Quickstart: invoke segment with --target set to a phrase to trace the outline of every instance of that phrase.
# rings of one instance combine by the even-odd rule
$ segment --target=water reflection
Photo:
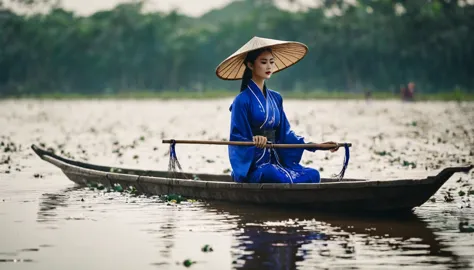
[[[440,242],[427,223],[414,214],[390,217],[348,216],[321,214],[248,206],[237,206],[224,203],[213,203],[208,206],[221,214],[238,215],[238,230],[235,234],[237,242],[233,248],[237,250],[234,255],[236,269],[294,269],[302,265],[326,267],[330,266],[337,267],[362,268],[377,265],[381,267],[386,266],[394,267],[403,265],[434,266],[471,268],[470,263],[446,249],[446,245]]]
[[[237,233],[237,238],[240,242],[234,248],[246,251],[240,257],[239,255],[236,262],[238,269],[295,269],[297,262],[304,261],[308,254],[311,250],[301,247],[305,244],[311,243],[314,240],[322,240],[327,238],[326,234],[318,232],[302,232],[303,226],[293,227],[275,226],[263,228],[259,226],[248,225],[244,227],[241,232]]]
[[[459,240],[452,241],[448,238],[438,237],[430,227],[435,221],[428,223],[417,214],[412,213],[401,216],[382,217],[318,214],[301,211],[259,207],[218,202],[204,203],[197,206],[183,205],[179,210],[168,207],[146,198],[136,198],[139,204],[136,209],[142,213],[136,218],[131,218],[132,222],[152,237],[161,258],[154,258],[150,265],[173,265],[171,253],[182,252],[176,250],[183,238],[176,236],[192,233],[199,237],[199,231],[191,232],[192,224],[206,224],[204,230],[210,232],[231,232],[234,240],[229,249],[232,261],[231,267],[235,269],[293,269],[301,267],[319,268],[351,268],[356,269],[370,267],[382,268],[386,267],[393,268],[406,265],[422,267],[459,268],[468,269],[473,268],[468,256],[459,256],[452,248]],[[95,197],[97,193],[86,189],[74,187],[54,193],[43,194],[40,199],[37,222],[54,222],[58,220],[58,212],[60,208],[77,208],[82,197],[86,198]],[[125,202],[124,196],[115,194],[121,198],[113,201],[103,198],[98,204],[116,204],[117,209],[123,209]],[[206,260],[214,260],[209,255]]]
[[[65,207],[64,208],[68,207],[70,194],[74,191],[81,189],[81,187],[71,187],[56,193],[44,193],[40,199],[39,208],[37,215],[37,222],[41,223],[48,222],[56,220],[57,212],[56,213],[57,208]]]

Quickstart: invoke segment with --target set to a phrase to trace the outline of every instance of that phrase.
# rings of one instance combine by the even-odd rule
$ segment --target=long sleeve
[[[248,117],[249,107],[249,103],[245,96],[241,94],[242,95],[237,96],[230,109],[231,111],[230,137],[230,141],[252,141],[252,131]],[[233,170],[233,177],[236,182],[244,182],[253,160],[255,152],[255,146],[235,146],[229,145],[228,150],[230,162]]]
[[[305,144],[304,138],[295,134],[291,127],[283,108],[283,102],[281,97],[278,93],[278,104],[280,112],[280,124],[278,132],[279,137],[278,138],[279,143],[288,144]],[[306,150],[314,152],[314,149],[296,148],[289,148],[287,149],[278,149],[277,152],[280,159],[282,163],[286,166],[291,166],[295,164],[299,164],[301,160],[304,150]]]

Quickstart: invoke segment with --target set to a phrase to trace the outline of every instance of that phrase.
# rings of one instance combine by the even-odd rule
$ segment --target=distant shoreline
[[[230,91],[206,91],[202,92],[178,91],[162,91],[158,92],[146,91],[131,91],[129,92],[122,92],[114,94],[90,94],[68,93],[54,93],[32,94],[17,96],[10,96],[0,97],[0,100],[11,99],[69,100],[88,99],[149,99],[172,100],[197,99],[196,100],[210,99],[233,98],[239,93]],[[285,99],[302,100],[365,100],[365,93],[311,91],[303,92],[290,91],[286,92],[280,92]],[[415,94],[415,101],[474,101],[474,93],[470,93],[459,91],[451,91],[453,92],[433,93],[425,93]],[[396,95],[390,92],[372,92],[370,100],[401,100],[400,95]]]

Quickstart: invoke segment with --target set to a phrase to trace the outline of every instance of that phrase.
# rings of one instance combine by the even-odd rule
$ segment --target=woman
[[[255,37],[218,66],[216,73],[220,78],[229,80],[242,79],[241,92],[234,100],[230,108],[231,114],[230,141],[251,141],[255,142],[256,147],[240,146],[229,146],[229,156],[232,169],[232,177],[237,182],[262,183],[320,183],[320,173],[315,169],[304,167],[299,164],[305,148],[281,149],[265,148],[268,141],[280,144],[304,144],[304,138],[296,135],[291,129],[283,108],[282,96],[277,92],[266,88],[265,80],[269,79],[273,73],[280,71],[292,65],[302,59],[307,51],[307,47],[301,43],[281,41]],[[305,149],[314,152],[316,149]],[[331,152],[338,151],[335,147]]]

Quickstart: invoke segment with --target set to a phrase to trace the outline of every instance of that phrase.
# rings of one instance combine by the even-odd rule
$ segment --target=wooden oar
[[[346,146],[350,147],[353,145],[350,143],[319,143],[297,144],[277,144],[267,143],[266,148],[314,148],[322,150],[329,150],[333,149],[337,147]],[[190,144],[197,144],[220,145],[227,145],[248,146],[254,146],[255,144],[254,142],[232,141],[214,141],[192,140],[163,140],[162,143]]]

